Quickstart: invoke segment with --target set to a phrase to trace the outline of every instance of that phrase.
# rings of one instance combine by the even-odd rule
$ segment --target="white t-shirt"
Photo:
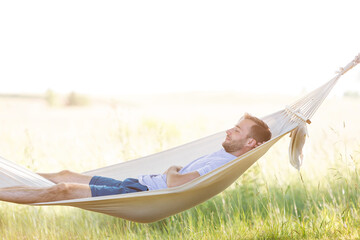
[[[237,157],[227,152],[223,149],[220,150],[213,153],[199,158],[191,162],[180,170],[178,173],[183,174],[195,171],[197,171],[201,176],[237,158]],[[155,190],[167,188],[166,179],[166,174],[156,174],[154,175],[142,175],[138,176],[139,182],[141,184],[147,186],[149,190]]]

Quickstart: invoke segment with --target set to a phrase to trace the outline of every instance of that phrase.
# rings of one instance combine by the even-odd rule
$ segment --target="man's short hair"
[[[266,123],[262,120],[249,114],[250,113],[245,113],[243,117],[243,119],[247,119],[252,120],[256,124],[251,127],[250,132],[248,137],[254,138],[257,142],[264,142],[270,140],[272,135],[270,129]]]

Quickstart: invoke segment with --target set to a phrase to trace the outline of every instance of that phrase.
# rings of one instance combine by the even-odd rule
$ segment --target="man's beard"
[[[241,150],[244,146],[246,141],[246,139],[244,139],[240,141],[227,141],[225,140],[222,144],[223,147],[225,151],[229,153],[234,152]]]

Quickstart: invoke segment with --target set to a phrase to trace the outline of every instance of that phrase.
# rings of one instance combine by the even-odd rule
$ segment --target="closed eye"
[[[235,130],[236,132],[240,132],[241,130],[242,129],[238,126],[235,126]]]

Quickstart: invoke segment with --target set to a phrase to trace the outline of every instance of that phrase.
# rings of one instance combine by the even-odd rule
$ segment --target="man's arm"
[[[179,186],[191,181],[196,178],[200,176],[200,174],[196,171],[191,172],[184,174],[180,174],[179,172],[181,169],[181,167],[177,166],[172,166],[165,172],[167,185],[169,188]]]

